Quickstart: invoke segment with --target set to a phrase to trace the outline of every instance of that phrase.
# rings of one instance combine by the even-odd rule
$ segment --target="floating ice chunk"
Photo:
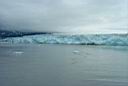
[[[80,51],[76,50],[74,50],[73,53],[76,54],[80,53]]]
[[[14,52],[13,53],[13,54],[20,55],[24,53],[25,52],[20,51],[16,51]]]

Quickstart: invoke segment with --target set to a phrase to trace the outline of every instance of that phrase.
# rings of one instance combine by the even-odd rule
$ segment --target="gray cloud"
[[[42,31],[46,31],[73,32],[88,32],[111,31],[128,31],[128,10],[127,12],[128,5],[128,1],[126,0],[1,0],[0,3],[0,24],[1,28],[5,29],[14,30],[27,30]]]

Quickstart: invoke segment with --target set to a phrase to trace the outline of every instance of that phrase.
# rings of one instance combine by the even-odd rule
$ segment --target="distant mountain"
[[[20,37],[28,35],[32,35],[43,34],[53,34],[50,32],[30,32],[16,31],[12,31],[4,30],[0,30],[0,38],[13,37]]]

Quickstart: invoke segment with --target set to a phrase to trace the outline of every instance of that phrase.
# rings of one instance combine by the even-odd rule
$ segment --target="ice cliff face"
[[[0,38],[0,42],[5,42],[15,44],[69,44],[84,45],[105,45],[120,46],[128,46],[128,34],[106,34],[90,35],[66,35],[62,34],[64,35],[60,34],[44,34],[40,35],[42,34],[38,35],[25,36],[21,37],[12,37],[1,39]]]

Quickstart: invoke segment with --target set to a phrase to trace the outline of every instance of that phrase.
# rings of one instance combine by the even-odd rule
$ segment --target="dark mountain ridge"
[[[14,30],[16,31],[3,30],[0,29],[0,38],[13,37],[20,37],[30,35],[44,34],[52,34],[52,32],[32,32],[28,31],[30,32],[18,31]]]

